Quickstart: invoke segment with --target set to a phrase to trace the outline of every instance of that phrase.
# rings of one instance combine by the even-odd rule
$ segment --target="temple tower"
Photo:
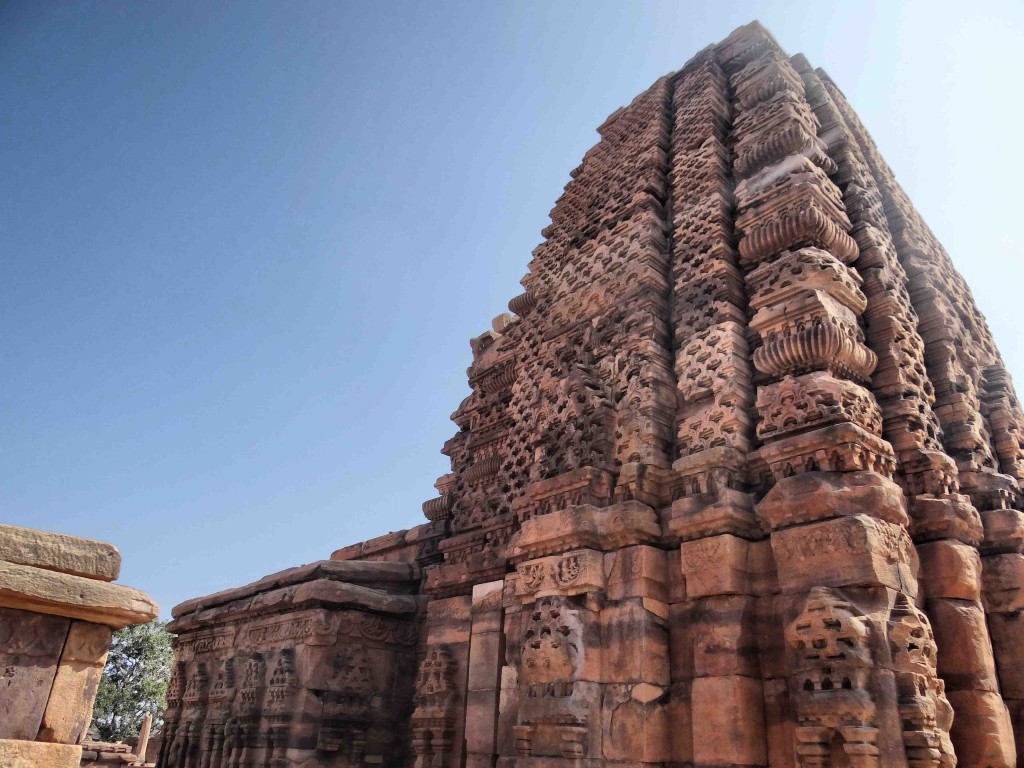
[[[947,255],[906,198],[837,86],[801,56],[788,57],[761,26],[753,23],[707,49],[610,116],[559,198],[510,310],[472,342],[471,392],[452,416],[459,430],[443,447],[453,466],[423,509],[429,523],[334,552],[334,561],[364,561],[362,571],[326,568],[318,578],[374,583],[375,594],[315,603],[329,624],[334,610],[386,616],[397,627],[419,622],[418,677],[399,674],[373,721],[407,737],[407,751],[374,742],[376,730],[341,711],[326,719],[326,692],[344,690],[320,680],[321,669],[275,639],[272,657],[290,659],[278,676],[306,705],[293,721],[266,706],[222,727],[185,693],[180,699],[199,740],[204,724],[231,766],[289,765],[301,741],[303,765],[370,765],[387,753],[418,768],[717,766],[1012,768],[1024,731],[1024,636],[1020,623],[1024,577],[1024,416],[984,321]],[[201,651],[204,631],[232,654],[236,633],[192,603],[180,614],[182,673],[206,690],[205,675],[229,669]],[[367,645],[397,671],[403,649],[338,632],[315,644],[322,669]],[[247,630],[247,658],[258,656],[260,635]],[[381,685],[371,664],[360,697]],[[218,686],[205,699],[233,713]]]

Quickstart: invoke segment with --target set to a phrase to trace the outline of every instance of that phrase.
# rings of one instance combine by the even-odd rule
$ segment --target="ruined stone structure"
[[[78,768],[83,757],[83,745],[92,717],[94,701],[114,630],[156,618],[158,608],[143,592],[111,583],[119,576],[121,560],[116,548],[106,543],[0,524],[0,768]]]
[[[913,207],[835,83],[800,56],[788,57],[756,23],[705,50],[609,117],[557,203],[510,310],[472,343],[471,393],[452,415],[459,431],[443,446],[453,470],[438,480],[422,526],[334,552],[331,560],[177,608],[177,665],[161,768],[230,768],[379,765],[424,768],[532,768],[682,766],[1012,768],[1024,730],[1024,506],[1024,415],[987,327],[949,257]]]

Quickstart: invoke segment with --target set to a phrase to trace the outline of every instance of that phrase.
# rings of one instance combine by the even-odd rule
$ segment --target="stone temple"
[[[160,752],[160,768],[310,768],[372,765],[421,768],[776,767],[1012,768],[1024,738],[1024,415],[986,324],[944,250],[912,205],[836,84],[802,57],[787,54],[755,23],[704,50],[609,117],[557,202],[510,310],[472,342],[471,393],[452,414],[458,430],[442,450],[452,461],[418,527],[338,550],[328,559],[180,605],[174,611],[176,658]]]

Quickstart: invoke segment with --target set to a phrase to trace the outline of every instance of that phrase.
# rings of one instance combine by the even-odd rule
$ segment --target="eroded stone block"
[[[718,677],[698,678],[692,682],[692,705],[694,713],[699,713],[693,720],[693,751],[695,764],[714,766],[738,765],[749,766],[767,765],[763,694],[760,680],[739,676]]]
[[[20,739],[35,740],[57,671],[58,665],[71,623],[68,619],[16,610],[0,608],[0,667],[3,671],[3,694],[0,698],[0,739]]]
[[[904,527],[863,515],[855,515],[776,531],[772,536],[772,547],[776,556],[780,586],[784,592],[805,592],[818,585],[841,587],[848,586],[883,586],[917,595],[917,556]]]

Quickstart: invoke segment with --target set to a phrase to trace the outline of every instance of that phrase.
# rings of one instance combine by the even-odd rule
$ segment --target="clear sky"
[[[148,590],[167,616],[176,602],[330,555],[334,548],[423,521],[420,506],[448,465],[440,446],[455,430],[448,417],[467,392],[468,339],[484,330],[514,294],[553,203],[607,115],[735,27],[758,17],[790,53],[803,52],[837,81],[971,286],[1016,380],[1024,385],[1024,345],[1017,330],[1024,286],[1020,72],[1024,72],[1024,3],[631,2],[121,2],[7,2],[0,3],[0,193],[2,372],[0,387],[0,521],[109,540],[122,548],[122,582]]]

